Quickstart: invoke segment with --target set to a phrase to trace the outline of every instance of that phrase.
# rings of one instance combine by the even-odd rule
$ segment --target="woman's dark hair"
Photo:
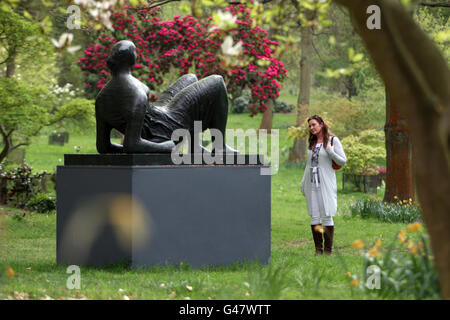
[[[322,129],[323,135],[323,147],[326,148],[329,140],[330,136],[334,134],[329,130],[328,126],[320,116],[315,114],[315,115],[310,116],[307,121],[309,125],[309,121],[315,119],[318,123],[323,125]],[[318,140],[317,136],[309,132],[309,137],[308,141],[309,143],[308,147],[311,151],[315,146]]]
[[[110,54],[107,60],[107,65],[109,69],[113,72],[117,71],[119,69],[124,66],[131,67],[135,64],[137,56],[136,52],[136,48],[133,42],[127,40],[123,40],[116,43],[112,49]]]

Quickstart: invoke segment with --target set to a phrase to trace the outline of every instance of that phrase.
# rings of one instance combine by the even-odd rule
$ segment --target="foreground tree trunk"
[[[393,100],[407,120],[412,140],[418,195],[425,223],[430,237],[440,281],[442,297],[450,300],[450,182],[450,73],[447,63],[435,45],[417,25],[399,1],[385,0],[336,0],[348,9],[353,20],[354,26],[361,36]],[[366,23],[369,16],[366,11],[369,6],[375,4],[381,8],[381,29],[368,30]]]
[[[386,188],[384,197],[384,201],[389,202],[394,202],[395,196],[402,200],[406,200],[410,199],[415,200],[415,194],[413,174],[412,151],[412,147],[407,120],[400,113],[397,105],[391,98],[386,89],[386,123],[384,128],[386,140]]]
[[[297,108],[297,121],[296,125],[299,126],[308,118],[310,99],[311,77],[311,60],[313,55],[312,30],[310,26],[304,25],[301,28],[301,48],[300,71],[300,77],[299,92]],[[306,139],[302,138],[299,138],[294,141],[294,144],[290,151],[288,162],[306,162]]]

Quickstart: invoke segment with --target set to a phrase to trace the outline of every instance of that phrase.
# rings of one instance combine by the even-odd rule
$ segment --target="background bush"
[[[234,113],[238,114],[246,112],[250,112],[250,108],[249,97],[245,95],[242,95],[234,100],[231,104],[231,112]]]
[[[366,130],[361,132],[357,136],[353,135],[348,136],[341,140],[347,159],[346,165],[343,169],[345,173],[360,175],[365,174],[378,174],[378,172],[374,169],[381,164],[384,164],[386,156],[384,132],[375,130]]]
[[[26,208],[30,210],[35,211],[39,213],[47,213],[56,210],[56,198],[47,194],[39,193],[32,197],[26,204]]]
[[[244,94],[237,98],[232,102],[230,104],[230,109],[231,113],[235,113],[237,114],[251,112],[251,105],[250,96],[248,93],[244,92]],[[275,100],[274,108],[273,112],[278,113],[288,113],[293,112],[295,108],[294,105],[286,103],[287,102]]]
[[[275,103],[274,110],[274,112],[279,113],[289,113],[293,111],[294,109],[294,105],[286,103],[286,102],[277,100]]]

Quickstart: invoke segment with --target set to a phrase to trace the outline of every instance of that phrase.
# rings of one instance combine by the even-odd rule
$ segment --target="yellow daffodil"
[[[395,194],[394,199],[398,199],[398,198]]]
[[[377,247],[375,245],[371,250],[369,250],[368,254],[371,258],[372,257],[380,255],[380,253]]]
[[[352,276],[353,275],[349,272],[346,273],[347,277],[351,278]]]
[[[383,246],[382,245],[382,243],[380,239],[376,239],[376,245],[379,247]]]
[[[324,230],[322,226],[318,225],[317,224],[314,228],[315,231],[317,232],[324,233]]]
[[[13,269],[12,268],[8,266],[7,269],[7,274],[10,278],[14,277],[14,273],[15,274]]]
[[[414,255],[418,253],[418,247],[413,241],[409,240],[407,244],[408,248],[410,249],[410,253]]]
[[[407,226],[407,230],[410,232],[416,232],[420,230],[421,228],[421,224],[417,222],[414,223]]]
[[[352,242],[352,247],[358,249],[363,249],[364,247],[364,242],[360,240],[356,240]]]
[[[360,281],[359,279],[355,279],[351,281],[350,284],[351,287],[355,287],[359,286],[360,282]]]
[[[412,198],[409,198],[409,202],[412,202]]]
[[[398,236],[400,242],[403,243],[405,242],[406,238],[406,234],[404,230],[400,230]]]

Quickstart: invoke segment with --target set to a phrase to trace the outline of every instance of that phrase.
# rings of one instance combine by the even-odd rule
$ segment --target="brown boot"
[[[331,256],[332,255],[332,251],[334,232],[334,226],[324,226],[324,253]]]
[[[322,225],[320,224],[316,225],[311,225],[311,228],[315,246],[315,254],[323,254],[323,241],[322,232],[318,231],[320,230],[315,230],[316,227],[318,227],[322,228]]]

